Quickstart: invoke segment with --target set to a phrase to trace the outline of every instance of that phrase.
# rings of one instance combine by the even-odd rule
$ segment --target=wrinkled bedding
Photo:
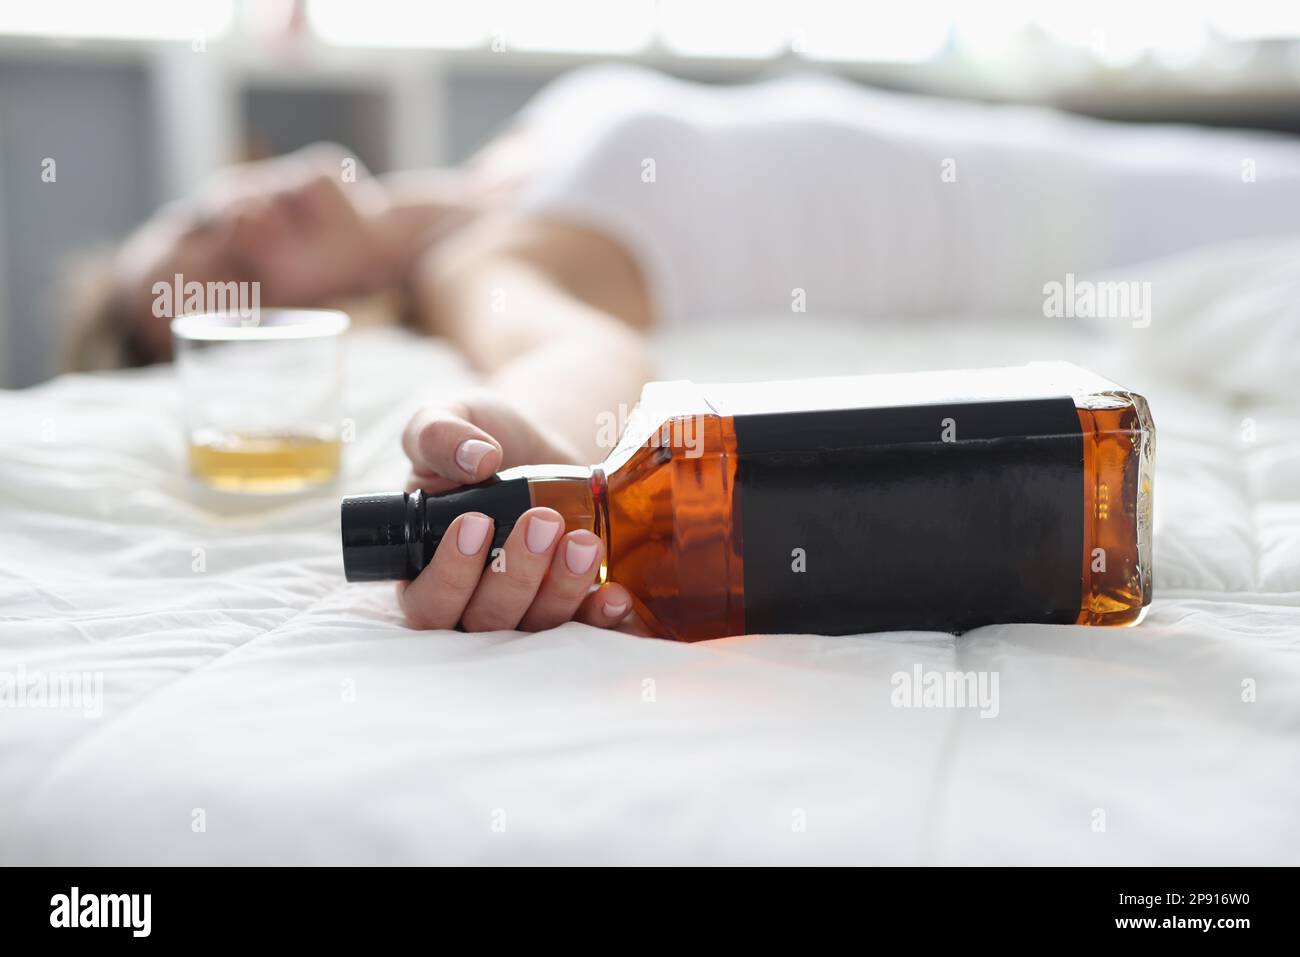
[[[184,477],[177,391],[168,369],[69,377],[0,398],[0,673],[101,672],[102,713],[34,707],[0,707],[0,863],[1072,863],[1085,864],[1300,863],[1300,288],[1300,246],[1222,248],[1133,271],[1154,285],[1151,326],[1018,316],[869,324],[809,314],[719,323],[705,332],[667,334],[656,342],[665,376],[726,380],[1070,359],[1148,395],[1157,425],[1155,600],[1142,624],[1124,630],[1006,624],[964,634],[898,633],[846,637],[748,636],[688,646],[568,625],[544,634],[417,633],[404,628],[389,585],[346,585],[337,544],[338,495],[397,487],[404,474],[395,436],[411,409],[474,380],[441,344],[387,331],[351,337],[346,405],[357,426],[339,488],[258,509],[199,494]],[[921,670],[996,673],[997,709],[895,707],[893,675]]]

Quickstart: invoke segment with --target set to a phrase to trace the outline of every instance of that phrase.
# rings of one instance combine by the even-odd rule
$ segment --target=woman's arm
[[[638,271],[623,251],[600,235],[567,227],[487,219],[426,252],[412,273],[412,293],[418,316],[427,330],[450,339],[487,377],[487,389],[416,413],[403,433],[403,446],[413,466],[408,487],[435,493],[488,478],[501,468],[530,463],[594,463],[605,457],[597,442],[599,414],[633,402],[650,371],[646,350],[635,324],[644,324],[649,311]],[[602,628],[620,625],[632,607],[629,594],[615,582],[591,589],[604,560],[604,544],[588,529],[564,532],[562,515],[546,507],[534,507],[520,516],[498,556],[485,566],[493,528],[490,517],[471,512],[457,518],[417,580],[399,586],[399,597],[408,622],[419,628],[511,629],[540,630],[574,618]]]
[[[652,370],[640,329],[648,324],[648,304],[639,270],[621,248],[598,233],[558,224],[522,223],[504,218],[490,218],[427,253],[413,272],[413,294],[418,317],[426,330],[451,340],[485,376],[490,390],[560,439],[582,463],[598,462],[608,450],[597,447],[598,415],[632,405]]]

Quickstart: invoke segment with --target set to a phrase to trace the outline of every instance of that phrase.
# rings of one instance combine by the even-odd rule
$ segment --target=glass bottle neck
[[[514,468],[500,473],[502,479],[526,478],[532,506],[552,508],[564,518],[566,533],[582,529],[592,531],[602,539],[608,556],[610,549],[606,475],[600,467],[544,465]]]

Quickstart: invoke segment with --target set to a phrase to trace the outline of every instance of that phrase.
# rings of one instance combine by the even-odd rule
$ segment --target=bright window
[[[765,59],[791,52],[814,59],[924,62],[951,50],[975,59],[992,59],[1030,44],[1076,49],[1105,63],[1124,64],[1150,54],[1180,63],[1193,59],[1210,39],[1245,40],[1300,37],[1300,3],[1275,0],[1001,0],[987,4],[958,0],[909,0],[889,3],[852,0],[363,0],[308,0],[311,24],[321,38],[334,44],[536,50],[579,53],[634,54],[658,47],[679,56]]]
[[[185,39],[198,40],[219,37],[230,28],[234,6],[232,0],[95,0],[29,0],[0,5],[0,34],[82,38],[169,40]]]

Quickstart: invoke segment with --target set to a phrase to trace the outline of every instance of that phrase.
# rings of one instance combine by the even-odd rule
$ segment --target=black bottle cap
[[[527,477],[493,478],[485,482],[430,497],[421,492],[348,496],[341,503],[341,529],[345,577],[352,582],[414,579],[427,564],[452,522],[461,514],[474,511],[487,515],[494,523],[493,540],[486,554],[490,558],[492,551],[503,546],[517,519],[532,506]]]
[[[416,550],[420,545],[419,513],[423,511],[420,502],[421,492],[410,493],[376,494],[344,497],[341,507],[342,552],[346,579],[351,582],[412,579],[418,574]]]

